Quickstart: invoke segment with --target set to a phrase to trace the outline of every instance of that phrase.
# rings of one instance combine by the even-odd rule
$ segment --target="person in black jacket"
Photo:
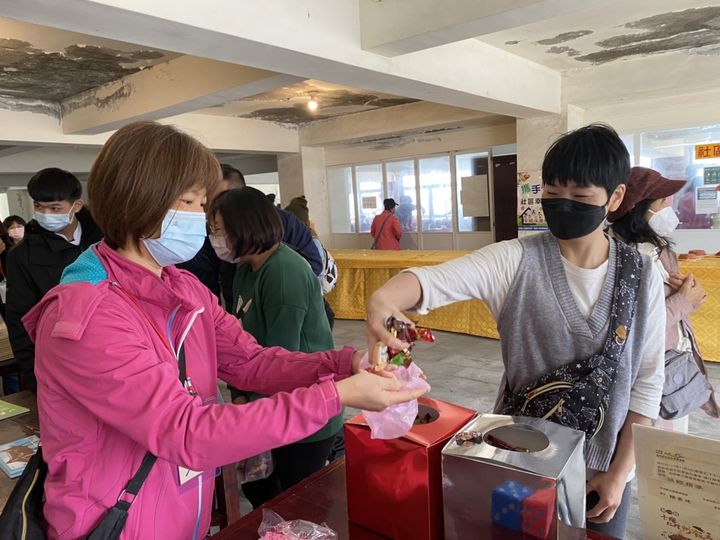
[[[34,372],[34,346],[22,323],[22,317],[41,300],[45,293],[59,284],[63,270],[77,258],[84,249],[101,240],[102,235],[82,201],[82,186],[72,173],[56,168],[47,168],[36,173],[28,183],[28,191],[34,205],[34,219],[27,224],[24,240],[7,254],[7,286],[6,317],[11,346],[15,357],[23,373],[25,385],[34,391],[36,387]]]
[[[189,261],[177,266],[192,273],[215,294],[219,286],[226,306],[230,306],[232,302],[232,287],[236,265],[220,261],[207,240],[205,244],[196,257]],[[284,230],[283,243],[291,247],[308,261],[315,275],[319,276],[323,270],[323,264],[321,256],[313,241],[309,228],[290,212],[277,208],[278,214],[282,221]],[[243,175],[239,170],[227,164],[221,164],[223,175],[223,181],[219,190],[215,195],[230,189],[240,189],[247,186]]]

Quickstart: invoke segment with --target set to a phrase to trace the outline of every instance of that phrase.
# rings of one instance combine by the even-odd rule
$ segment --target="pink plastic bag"
[[[408,402],[389,406],[381,412],[361,411],[371,431],[371,439],[392,439],[404,436],[411,430],[418,413],[418,403],[416,399]],[[394,373],[397,379],[403,383],[402,390],[424,389],[429,392],[430,386],[422,376],[422,370],[413,362],[407,368],[400,366]],[[370,364],[366,354],[361,361],[361,368],[366,369]]]
[[[267,509],[263,509],[263,520],[258,530],[260,536],[260,540],[337,540],[338,536],[333,530],[324,525],[318,525],[309,521],[301,520],[284,521],[282,517],[272,511]]]

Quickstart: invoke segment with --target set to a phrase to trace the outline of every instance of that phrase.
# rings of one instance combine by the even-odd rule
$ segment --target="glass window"
[[[396,211],[396,215],[400,222],[404,232],[413,232],[417,231],[417,212],[416,179],[415,174],[414,161],[410,161],[392,162],[386,164],[386,171],[388,190],[388,197],[393,198],[399,205]]]
[[[624,135],[620,135],[621,139],[625,145],[630,156],[630,161],[633,166],[638,165],[635,163],[634,146],[634,134],[626,134]]]
[[[382,164],[356,166],[356,178],[358,194],[358,202],[359,232],[364,233],[370,232],[371,227],[374,217],[382,211],[383,191]]]
[[[456,155],[456,167],[458,210],[458,219],[459,231],[465,232],[470,231],[490,231],[488,176],[488,155],[486,151],[477,153],[461,154]],[[466,178],[475,176],[484,176],[484,178]],[[468,206],[467,212],[464,207],[463,202]]]
[[[332,167],[327,169],[328,192],[330,203],[331,229],[332,233],[356,233],[355,205],[353,189],[352,174],[352,167],[347,167]]]
[[[715,227],[720,228],[720,210],[718,206],[718,194],[717,189],[720,184],[720,156],[696,159],[696,145],[720,145],[720,125],[645,133],[641,134],[641,154],[640,165],[656,169],[667,178],[687,180],[687,185],[673,197],[673,205],[680,219],[679,229],[706,229]]]
[[[440,232],[452,232],[452,199],[450,165],[449,155],[439,157],[419,159],[420,211],[422,222],[422,231],[427,233]]]

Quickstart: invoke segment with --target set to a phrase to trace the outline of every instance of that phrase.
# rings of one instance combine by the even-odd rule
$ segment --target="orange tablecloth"
[[[703,358],[709,361],[720,362],[720,257],[708,256],[695,261],[680,260],[680,269],[683,274],[692,273],[705,289],[708,296],[702,307],[691,315],[691,319]]]
[[[415,251],[332,250],[332,254],[338,266],[340,273],[337,285],[327,298],[334,310],[337,318],[361,320],[365,318],[365,309],[369,296],[393,276],[406,268],[439,264],[462,255],[467,252],[453,251]],[[417,319],[421,325],[438,330],[456,332],[498,339],[498,335],[495,321],[484,303],[479,301],[466,301],[435,310],[426,316]]]
[[[361,320],[365,318],[365,308],[369,296],[395,274],[406,268],[439,264],[468,253],[460,251],[383,251],[361,250],[332,250],[340,272],[339,280],[335,288],[327,297],[335,312],[337,318]],[[708,298],[702,308],[692,315],[692,320],[703,355],[707,360],[720,362],[720,258],[706,257],[696,261],[682,261],[680,266],[683,273],[692,272],[702,283],[708,294]],[[435,310],[428,315],[419,318],[419,323],[430,328],[498,339],[496,323],[484,303],[477,301],[467,301]]]

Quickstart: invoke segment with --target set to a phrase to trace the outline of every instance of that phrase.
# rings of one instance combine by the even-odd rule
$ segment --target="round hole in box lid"
[[[549,446],[549,439],[545,434],[529,425],[523,424],[513,424],[499,427],[491,430],[483,434],[483,441],[487,444],[500,449],[524,453],[537,452],[544,450]]]
[[[425,405],[419,404],[418,409],[418,413],[414,421],[414,425],[420,425],[429,424],[435,421],[439,418],[439,412],[435,409],[432,408]]]

